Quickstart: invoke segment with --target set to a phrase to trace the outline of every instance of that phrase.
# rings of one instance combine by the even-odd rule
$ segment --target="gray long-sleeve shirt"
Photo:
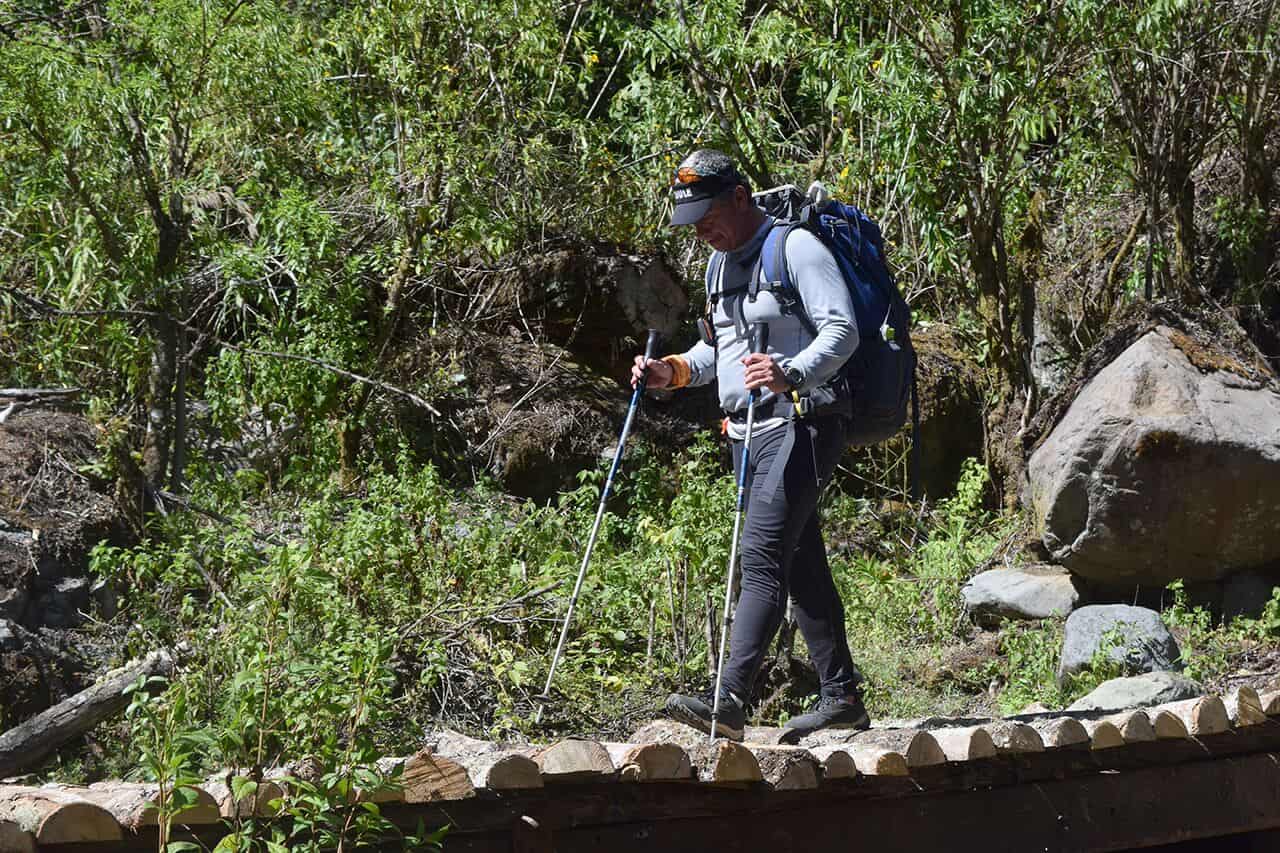
[[[786,240],[785,255],[791,279],[817,335],[813,335],[794,312],[784,313],[776,297],[766,288],[762,288],[753,302],[743,288],[748,282],[762,244],[774,222],[768,218],[755,235],[739,248],[725,254],[717,281],[707,282],[716,305],[712,317],[717,343],[714,348],[701,340],[682,355],[690,369],[690,385],[700,385],[718,379],[721,408],[730,413],[746,409],[748,402],[742,360],[750,353],[750,325],[762,321],[770,324],[767,351],[783,368],[795,368],[803,379],[798,389],[805,394],[829,381],[857,348],[859,339],[851,297],[834,257],[818,238],[803,229],[795,229]],[[764,431],[785,423],[785,416],[776,416],[757,421],[755,429]],[[731,437],[741,439],[745,428],[732,422],[728,425]],[[767,403],[777,395],[763,388],[760,402]],[[770,271],[761,269],[762,280]]]

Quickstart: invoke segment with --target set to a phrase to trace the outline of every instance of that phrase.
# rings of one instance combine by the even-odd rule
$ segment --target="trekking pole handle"
[[[768,338],[769,334],[769,324],[766,322],[760,322],[755,324],[752,337],[752,345],[751,349],[752,353],[761,353],[767,351]]]
[[[646,361],[656,359],[662,336],[660,331],[656,329],[649,329],[645,352],[645,357]]]

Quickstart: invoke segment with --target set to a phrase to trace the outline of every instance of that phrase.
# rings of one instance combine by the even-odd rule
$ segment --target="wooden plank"
[[[102,843],[122,840],[122,827],[111,814],[101,807],[65,790],[4,785],[0,787],[0,820],[12,822],[21,830],[33,836],[38,846],[74,843]]]
[[[475,739],[451,730],[442,730],[431,733],[423,742],[436,753],[456,762],[465,768],[474,787],[495,790],[515,790],[542,787],[544,783],[537,764],[518,748]]]
[[[604,743],[605,747],[622,780],[629,781],[689,780],[693,778],[692,765],[687,752],[677,744],[669,743],[640,744],[618,743]]]
[[[996,755],[995,745],[987,731],[981,726],[933,729],[930,733],[944,753],[949,762],[966,762],[981,758],[988,758]]]
[[[1160,710],[1167,710],[1180,718],[1191,736],[1196,737],[1224,732],[1230,729],[1230,721],[1224,703],[1217,696],[1204,696],[1157,706]]]
[[[1263,709],[1260,697],[1252,687],[1242,685],[1231,689],[1223,699],[1224,705],[1231,723],[1237,727],[1256,725],[1266,721],[1267,715]]]
[[[1040,735],[1044,749],[1062,749],[1086,747],[1090,744],[1089,732],[1079,720],[1069,717],[1058,717],[1054,718],[1036,720],[1028,724]]]

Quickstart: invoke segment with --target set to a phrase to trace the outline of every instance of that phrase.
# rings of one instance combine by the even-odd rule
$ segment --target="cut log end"
[[[1111,715],[1105,718],[1116,727],[1125,743],[1136,743],[1153,741],[1158,739],[1146,713],[1140,710],[1130,710]]]
[[[948,761],[955,762],[963,762],[996,756],[996,748],[989,734],[980,726],[933,729],[930,733],[942,750]]]
[[[1090,734],[1091,749],[1096,751],[1115,748],[1124,746],[1125,742],[1120,730],[1111,722],[1104,720],[1094,720],[1083,723]]]
[[[1242,685],[1234,688],[1224,697],[1223,702],[1230,721],[1234,726],[1243,727],[1261,724],[1267,721],[1267,714],[1264,710],[1261,699],[1256,691],[1251,687]]]
[[[1171,703],[1158,707],[1176,715],[1181,719],[1191,737],[1196,737],[1221,733],[1230,730],[1230,722],[1224,702],[1216,696],[1204,696]]]
[[[605,748],[598,742],[579,739],[566,739],[534,752],[532,758],[537,764],[545,781],[552,782],[610,778],[615,775],[615,768]]]
[[[1044,743],[1036,729],[1029,725],[1013,721],[998,721],[982,726],[989,734],[998,754],[1012,754],[1035,753],[1044,751]]]
[[[98,843],[122,840],[122,828],[115,818],[105,809],[75,795],[54,789],[30,788],[4,786],[0,788],[0,821],[8,821],[33,836],[37,846],[78,843]]]
[[[1090,744],[1090,737],[1089,733],[1079,720],[1068,717],[1062,717],[1036,721],[1031,724],[1040,736],[1045,749],[1067,749],[1075,747],[1083,748]]]
[[[1157,739],[1187,739],[1189,735],[1186,725],[1178,715],[1166,709],[1154,709],[1148,712],[1148,716]]]
[[[614,766],[618,768],[621,779],[628,781],[689,780],[693,773],[688,753],[678,745],[671,743],[643,744],[605,743],[605,747]]]

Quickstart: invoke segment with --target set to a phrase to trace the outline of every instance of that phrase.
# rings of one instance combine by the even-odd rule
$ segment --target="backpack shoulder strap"
[[[791,280],[789,266],[786,261],[785,248],[787,239],[794,230],[803,227],[802,222],[792,222],[773,229],[762,246],[752,280],[754,288],[759,289],[762,269],[772,290],[786,309],[793,310],[811,336],[817,337],[817,330],[805,310],[798,290]]]
[[[708,301],[712,300],[713,292],[713,283],[719,279],[724,262],[724,256],[720,251],[714,251],[711,256],[705,274],[705,288]],[[721,294],[715,291],[714,295],[718,301]]]

